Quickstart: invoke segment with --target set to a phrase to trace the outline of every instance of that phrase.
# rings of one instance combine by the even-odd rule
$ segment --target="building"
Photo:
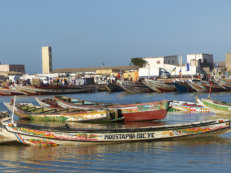
[[[226,53],[225,66],[230,72],[231,69],[231,53]]]
[[[209,67],[210,69],[211,70],[212,70],[214,66],[213,59],[213,55],[211,54],[207,54],[201,53],[203,54],[187,54],[187,63],[191,66],[195,66],[203,68],[205,67]]]
[[[23,65],[15,64],[17,65],[13,64],[0,64],[0,73],[3,73],[8,75],[9,74],[24,74],[25,72],[25,66]]]
[[[156,57],[152,57],[142,58],[147,62],[144,67],[140,68],[139,69],[139,76],[140,78],[155,77],[161,76],[162,72],[166,70],[166,71],[170,71],[175,68],[174,67],[178,66],[178,59],[177,55],[174,55],[170,56],[166,56]]]
[[[51,47],[42,47],[42,70],[43,74],[48,74],[52,72],[52,52]]]
[[[84,74],[88,74],[90,73],[95,74],[99,73],[97,74],[108,74],[116,72],[116,73],[121,72],[127,71],[130,70],[137,70],[138,72],[138,67],[134,66],[106,66],[102,67],[96,67],[80,68],[70,68],[56,69],[51,72],[54,73],[73,73],[80,74],[80,73]]]

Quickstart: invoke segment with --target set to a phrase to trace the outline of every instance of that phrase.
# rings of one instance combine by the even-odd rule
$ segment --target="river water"
[[[164,141],[142,142],[101,145],[68,146],[48,147],[39,147],[27,146],[20,144],[0,144],[0,172],[140,172],[183,172],[228,172],[231,168],[231,132],[217,137],[188,139],[180,139],[169,141]],[[145,102],[165,100],[195,101],[195,97],[198,96],[201,98],[209,96],[205,93],[200,94],[196,93],[186,93],[182,94],[172,93],[158,93],[126,94],[123,92],[114,93],[102,92],[95,93],[73,94],[68,96],[82,99],[114,103],[128,103]],[[157,124],[174,124],[206,120],[220,118],[231,118],[228,116],[215,115],[211,113],[169,113],[164,120],[157,122]],[[213,93],[211,97],[214,99],[231,102],[231,93]],[[37,104],[33,97],[17,97],[17,102],[30,102]],[[1,102],[10,101],[11,97],[0,97],[0,106],[1,110],[7,110]],[[123,126],[139,126],[143,123],[128,123]],[[144,122],[148,124],[150,122]]]

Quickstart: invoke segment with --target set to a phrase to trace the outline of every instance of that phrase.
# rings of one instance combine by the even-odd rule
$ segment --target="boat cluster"
[[[155,140],[182,137],[194,137],[206,134],[207,135],[214,135],[226,132],[230,130],[230,124],[229,120],[214,120],[175,125],[150,126],[131,128],[120,128],[116,127],[96,128],[96,124],[102,123],[105,124],[117,121],[123,121],[127,122],[161,120],[165,118],[168,111],[172,110],[177,111],[193,111],[206,112],[210,110],[201,105],[196,103],[173,101],[165,101],[131,104],[120,104],[104,103],[77,99],[65,96],[55,96],[51,97],[35,97],[40,106],[37,106],[31,103],[16,103],[15,99],[10,102],[4,102],[4,105],[11,111],[20,118],[34,120],[33,122],[45,122],[49,121],[60,122],[66,122],[53,127],[45,125],[26,123],[14,123],[14,117],[6,117],[6,119],[2,120],[1,135],[8,139],[11,141],[17,141],[29,145],[49,146],[64,145],[75,145],[91,143],[106,143],[140,141]],[[88,126],[85,122],[90,122],[94,125]],[[7,112],[2,112],[2,117],[6,116]],[[81,123],[74,127],[72,123]]]
[[[225,91],[231,91],[231,79],[225,78],[215,78],[209,81],[201,80],[161,80],[145,79],[140,82],[133,82],[129,81],[121,80],[114,81],[101,84],[77,85],[65,85],[61,86],[55,85],[57,86],[51,85],[16,85],[10,88],[0,88],[0,95],[4,96],[19,95],[50,95],[52,94],[57,95],[61,94],[80,93],[84,92],[107,91],[111,92],[118,91],[124,91],[130,93],[158,92],[194,92],[192,91],[199,92],[206,92],[210,91],[214,92]]]
[[[146,79],[141,82],[131,83],[133,82],[127,81],[122,81],[118,82],[118,86],[127,92],[131,93],[152,92],[176,92],[174,91],[181,92],[207,92],[209,91],[214,92],[227,91],[231,91],[231,79],[222,78],[218,78],[209,81],[201,80],[170,80],[166,81],[162,80],[158,80]]]

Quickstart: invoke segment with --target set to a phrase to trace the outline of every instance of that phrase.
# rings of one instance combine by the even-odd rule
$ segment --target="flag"
[[[181,78],[182,74],[181,69],[179,72],[179,75]]]
[[[187,69],[187,71],[190,71],[190,64],[188,62],[186,65]]]
[[[172,73],[176,71],[176,67],[175,66],[171,72]]]

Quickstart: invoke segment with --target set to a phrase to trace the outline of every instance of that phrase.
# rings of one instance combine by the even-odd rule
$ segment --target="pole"
[[[13,102],[14,100],[13,105],[13,109],[11,119],[12,117],[11,121],[12,125],[14,122],[14,118],[15,104],[16,100],[16,96],[15,94],[14,98]]]

